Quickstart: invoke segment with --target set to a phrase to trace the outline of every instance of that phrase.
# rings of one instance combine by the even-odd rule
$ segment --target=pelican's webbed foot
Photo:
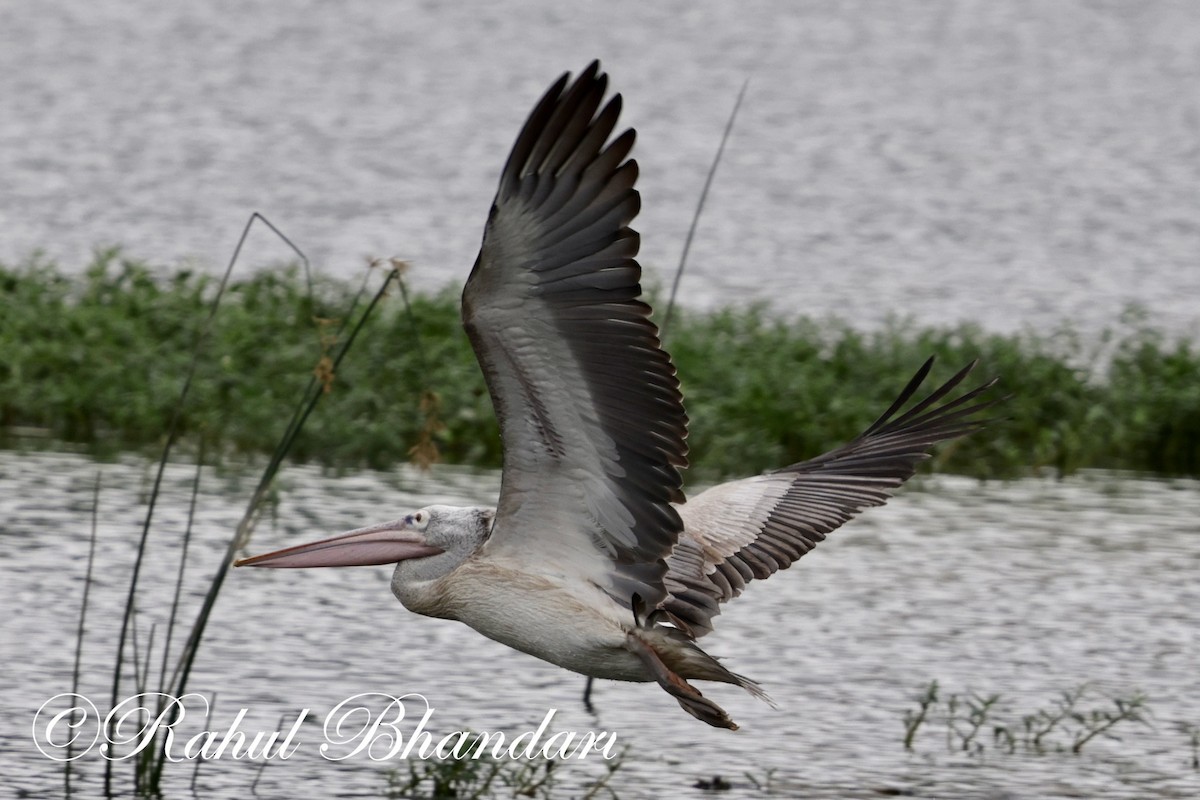
[[[735,730],[739,727],[732,720],[725,711],[712,701],[704,697],[701,692],[668,667],[653,647],[634,632],[627,633],[626,647],[645,663],[656,680],[668,693],[675,697],[682,708],[696,718],[712,726]]]

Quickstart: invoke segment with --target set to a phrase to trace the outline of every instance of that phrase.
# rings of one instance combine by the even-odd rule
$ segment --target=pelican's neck
[[[489,537],[495,509],[478,507],[460,508],[434,506],[427,509],[431,515],[425,534],[427,542],[445,551],[437,555],[406,560],[398,563],[391,582],[392,592],[407,609],[416,613],[439,618],[457,619],[453,600],[455,581],[459,569],[472,557]]]
[[[427,616],[445,619],[458,619],[452,600],[453,594],[449,583],[453,581],[453,577],[458,567],[453,568],[447,575],[427,580],[414,579],[403,574],[399,566],[392,576],[391,586],[392,592],[409,611]]]

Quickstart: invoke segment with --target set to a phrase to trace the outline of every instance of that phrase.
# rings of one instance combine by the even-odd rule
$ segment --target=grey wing
[[[622,602],[629,603],[634,592],[653,605],[665,598],[665,562],[683,526],[672,502],[682,500],[680,468],[686,465],[686,420],[674,368],[640,297],[639,237],[628,225],[639,210],[636,162],[627,159],[636,135],[629,129],[609,142],[621,108],[620,94],[601,107],[607,80],[594,62],[570,86],[565,74],[538,103],[518,137],[501,176],[480,253],[463,293],[463,322],[484,373],[500,425],[504,449],[504,469],[496,522],[487,546],[490,556],[592,580]]]
[[[902,416],[894,416],[913,395],[932,367],[933,358],[926,362],[887,411],[857,439],[824,455],[769,473],[712,487],[679,508],[686,528],[668,562],[667,587],[670,595],[660,607],[684,630],[697,638],[711,631],[721,603],[738,596],[750,580],[763,579],[791,565],[834,530],[868,507],[882,505],[903,482],[911,477],[933,444],[974,432],[986,422],[974,415],[1000,401],[977,399],[997,382],[993,380],[951,401],[936,405],[976,366],[974,361]]]

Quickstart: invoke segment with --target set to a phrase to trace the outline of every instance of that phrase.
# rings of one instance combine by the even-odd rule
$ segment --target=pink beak
[[[428,544],[420,532],[409,529],[403,519],[359,529],[337,536],[235,561],[234,566],[250,566],[274,568],[296,568],[376,565],[395,563],[406,559],[426,557],[442,553],[442,549]]]

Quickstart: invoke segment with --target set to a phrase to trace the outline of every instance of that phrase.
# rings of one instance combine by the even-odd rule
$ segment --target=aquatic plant
[[[916,699],[918,709],[905,711],[903,744],[906,749],[912,750],[918,730],[931,719],[944,725],[947,751],[962,751],[974,756],[983,756],[989,747],[978,735],[990,727],[992,735],[991,746],[1010,754],[1018,750],[1039,755],[1049,752],[1069,752],[1078,755],[1088,743],[1100,736],[1116,738],[1112,731],[1117,725],[1130,722],[1150,724],[1146,696],[1137,690],[1127,697],[1112,697],[1101,694],[1089,683],[1062,692],[1050,705],[1020,716],[1020,725],[1013,724],[1010,717],[1002,716],[1001,693],[982,695],[971,691],[964,696],[952,693],[944,702],[939,698],[938,682],[934,679]],[[1097,707],[1084,708],[1085,701],[1098,697],[1106,702]]]
[[[916,711],[907,710],[904,717],[905,733],[903,740],[905,749],[912,750],[915,737],[918,731],[927,719],[931,708],[938,703],[938,680],[932,680],[922,695],[917,699],[918,707]]]
[[[462,756],[451,755],[445,758],[415,759],[406,761],[406,769],[395,769],[388,772],[387,798],[411,800],[454,798],[461,800],[479,800],[483,798],[549,798],[562,796],[563,787],[559,780],[565,767],[556,759],[511,760],[499,759],[485,753],[477,759],[471,756],[480,743],[480,734],[474,734],[461,749]],[[616,800],[617,794],[609,783],[623,765],[628,748],[624,748],[614,759],[604,762],[605,774],[573,790],[571,796],[589,800],[606,797]]]

